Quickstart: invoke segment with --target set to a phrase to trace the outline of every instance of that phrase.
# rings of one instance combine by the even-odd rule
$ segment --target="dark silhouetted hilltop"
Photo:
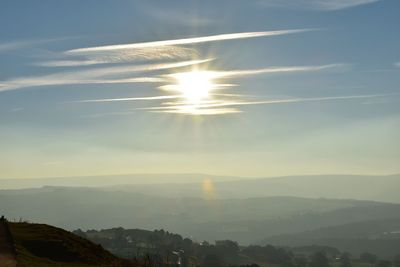
[[[16,258],[18,263],[17,267],[41,267],[52,266],[67,267],[112,266],[116,267],[129,266],[134,266],[118,258],[107,251],[100,246],[93,243],[85,239],[65,230],[44,224],[35,224],[22,222],[20,223],[14,223],[10,222],[8,225],[13,238],[14,245],[16,250]]]

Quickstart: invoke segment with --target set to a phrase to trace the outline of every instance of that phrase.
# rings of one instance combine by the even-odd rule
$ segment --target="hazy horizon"
[[[323,176],[383,176],[381,177],[399,175],[400,172],[388,173],[308,173],[277,175],[265,176],[261,175],[257,176],[243,176],[231,174],[219,174],[211,173],[193,172],[189,172],[161,173],[154,172],[142,173],[136,173],[120,173],[94,174],[83,175],[67,176],[55,176],[33,177],[0,177],[0,180],[10,180],[14,179],[19,180],[24,180],[57,179],[80,178],[88,178],[118,176],[155,176],[153,177],[160,176],[198,176],[203,179],[209,177],[227,179],[231,178],[240,180],[245,179],[257,179],[280,178],[286,177]]]

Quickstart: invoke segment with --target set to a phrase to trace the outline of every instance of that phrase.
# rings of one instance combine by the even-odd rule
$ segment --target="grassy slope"
[[[91,242],[64,230],[47,225],[41,224],[17,223],[9,223],[10,229],[12,233],[17,251],[17,259],[19,267],[39,267],[54,266],[65,267],[69,266],[74,267],[105,266],[128,266],[124,262],[103,249],[103,248]]]
[[[391,258],[399,253],[400,238],[400,234],[387,234],[396,231],[400,228],[400,218],[393,218],[391,219],[386,219],[366,221],[335,226],[325,227],[310,231],[291,234],[274,236],[267,239],[271,244],[277,245],[296,246],[319,245],[324,245],[338,248],[342,251],[347,251],[354,255],[367,251],[376,254],[380,257],[385,258]]]

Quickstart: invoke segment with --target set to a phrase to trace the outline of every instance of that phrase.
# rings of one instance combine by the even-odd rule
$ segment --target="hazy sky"
[[[102,1],[98,0],[30,1],[5,1],[1,2],[0,15],[0,178],[22,178],[134,173],[202,173],[248,176],[267,176],[297,174],[387,174],[400,172],[400,15],[400,2],[396,0],[205,0],[191,1],[187,0],[151,1],[140,0]]]

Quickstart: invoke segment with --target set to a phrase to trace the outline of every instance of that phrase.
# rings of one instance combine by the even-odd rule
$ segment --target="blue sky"
[[[120,1],[72,1],[3,1],[0,15],[0,178],[23,178],[128,173],[203,173],[248,176],[336,173],[387,174],[400,172],[400,149],[400,35],[398,31],[400,2],[393,0],[307,0],[147,1],[138,0]]]

